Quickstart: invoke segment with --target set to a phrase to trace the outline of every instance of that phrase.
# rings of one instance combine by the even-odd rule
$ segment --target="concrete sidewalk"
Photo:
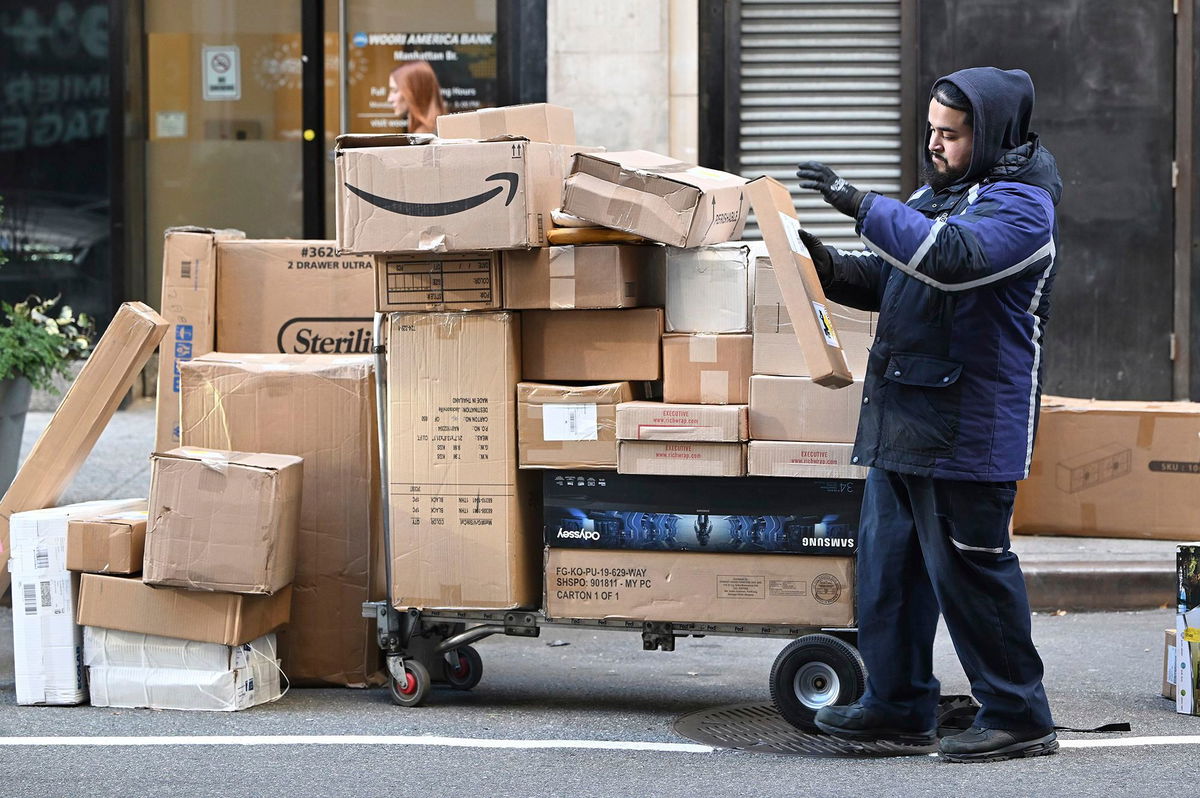
[[[1034,611],[1121,610],[1150,609],[1173,605],[1176,590],[1174,542],[1164,541],[1018,535],[1012,545],[1021,558]],[[150,478],[148,457],[153,448],[155,429],[153,400],[139,398],[114,416],[64,498],[64,503],[98,499],[148,496]],[[25,457],[51,416],[50,412],[31,412],[27,419],[21,458]]]

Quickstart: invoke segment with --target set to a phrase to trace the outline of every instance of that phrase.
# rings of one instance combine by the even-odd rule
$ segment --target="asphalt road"
[[[1048,668],[1046,684],[1060,724],[1087,727],[1124,719],[1134,725],[1131,735],[1060,735],[1063,740],[1097,740],[1104,747],[1063,749],[1057,756],[988,765],[952,765],[927,756],[880,760],[812,759],[731,751],[536,749],[526,742],[572,740],[688,744],[671,729],[675,718],[709,707],[767,700],[767,675],[781,642],[717,637],[680,640],[677,652],[642,652],[637,634],[547,629],[537,640],[493,638],[478,644],[486,668],[482,683],[469,694],[436,689],[427,706],[410,710],[392,706],[384,690],[293,690],[277,703],[234,714],[16,706],[11,661],[11,617],[6,609],[0,616],[0,761],[5,776],[0,794],[18,796],[232,795],[411,796],[793,796],[989,796],[993,795],[1102,796],[1180,796],[1200,793],[1200,778],[1192,764],[1200,757],[1200,718],[1176,716],[1171,703],[1159,697],[1163,630],[1174,621],[1169,611],[1037,616],[1033,627]],[[56,739],[37,746],[14,746],[11,737],[76,738],[83,737],[176,737],[175,744],[66,746]],[[177,744],[183,735],[198,736],[326,735],[322,745],[285,740],[269,745]],[[945,693],[966,692],[966,682],[944,634],[938,639],[937,662]],[[1195,736],[1188,744],[1113,747],[1122,738]],[[398,739],[346,745],[348,735],[441,737],[440,745]],[[458,739],[499,742],[500,748],[469,747]]]

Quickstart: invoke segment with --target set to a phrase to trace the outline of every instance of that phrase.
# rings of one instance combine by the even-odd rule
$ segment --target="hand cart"
[[[773,663],[769,678],[770,696],[782,716],[800,729],[814,731],[812,720],[817,710],[826,705],[851,703],[865,690],[865,667],[856,646],[857,629],[802,626],[667,622],[614,619],[550,618],[541,610],[395,609],[391,602],[392,570],[388,464],[386,342],[383,322],[386,314],[376,313],[374,323],[374,348],[383,505],[385,566],[389,600],[363,603],[363,617],[376,619],[378,643],[386,658],[390,696],[398,706],[415,707],[425,702],[435,681],[466,691],[479,684],[483,671],[482,657],[471,644],[495,634],[536,638],[544,627],[569,627],[640,632],[643,650],[674,651],[677,638],[713,635],[791,639]]]

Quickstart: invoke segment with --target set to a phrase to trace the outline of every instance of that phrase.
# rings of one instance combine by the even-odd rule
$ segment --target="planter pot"
[[[16,474],[19,460],[26,415],[28,411],[32,394],[32,387],[28,380],[22,377],[0,380],[0,497],[6,492]]]

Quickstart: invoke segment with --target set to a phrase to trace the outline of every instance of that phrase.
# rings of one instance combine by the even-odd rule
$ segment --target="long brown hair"
[[[446,110],[437,76],[431,66],[423,60],[416,60],[404,64],[394,70],[390,75],[407,103],[409,119],[408,133],[433,133],[435,127],[434,122],[437,116],[444,114]]]

